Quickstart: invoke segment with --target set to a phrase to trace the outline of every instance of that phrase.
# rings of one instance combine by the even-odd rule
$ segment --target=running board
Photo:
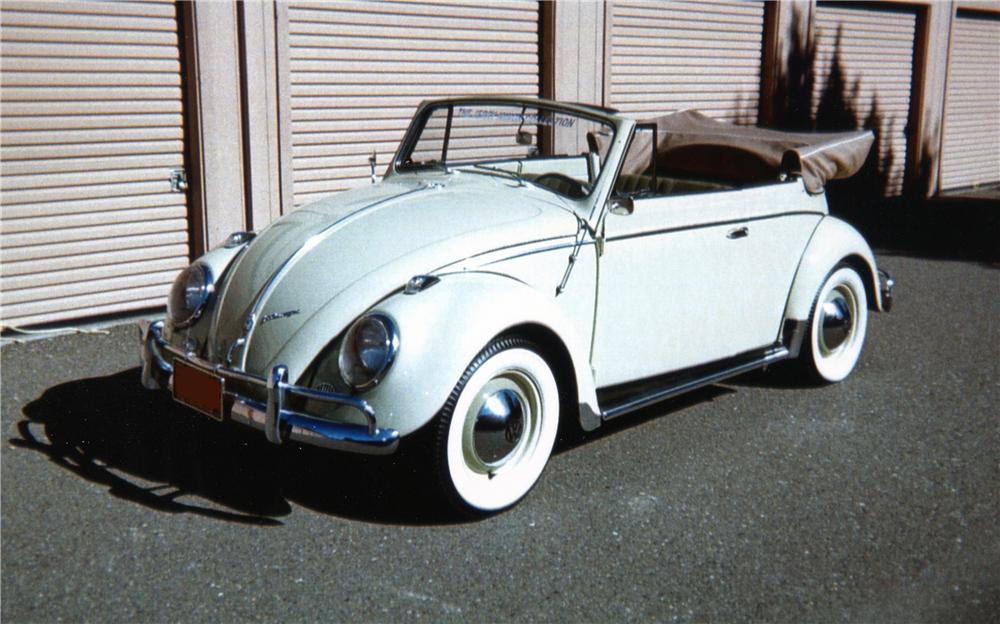
[[[729,378],[759,369],[790,357],[790,351],[784,345],[770,349],[757,358],[711,372],[702,376],[669,385],[630,397],[624,401],[601,412],[602,421],[610,420],[653,404],[708,385],[714,384]]]

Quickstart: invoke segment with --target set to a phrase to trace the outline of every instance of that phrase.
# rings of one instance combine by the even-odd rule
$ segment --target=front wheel
[[[840,381],[847,377],[855,367],[861,352],[866,334],[868,314],[866,291],[863,280],[853,268],[840,264],[830,273],[818,292],[811,312],[803,359],[810,373],[819,380],[832,383]]]
[[[530,342],[516,338],[501,338],[493,341],[474,359],[458,382],[438,417],[435,457],[441,484],[452,502],[462,511],[482,514],[498,511],[511,506],[525,496],[538,480],[550,456],[557,433],[560,407],[556,380],[547,363]]]

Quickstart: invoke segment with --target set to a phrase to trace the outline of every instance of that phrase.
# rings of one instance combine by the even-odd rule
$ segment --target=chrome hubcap
[[[830,353],[842,346],[848,340],[853,328],[853,322],[852,307],[845,294],[838,290],[833,290],[821,307],[820,330],[819,336],[823,353]]]
[[[540,418],[540,398],[536,383],[522,371],[510,369],[500,373],[481,387],[466,413],[463,435],[463,452],[466,466],[473,471],[493,477],[504,471],[515,469],[525,457],[530,456],[538,437]]]
[[[479,459],[486,464],[495,464],[508,457],[518,445],[524,432],[526,410],[524,402],[517,392],[510,388],[501,388],[485,395],[476,417],[473,432],[473,442],[474,450]]]

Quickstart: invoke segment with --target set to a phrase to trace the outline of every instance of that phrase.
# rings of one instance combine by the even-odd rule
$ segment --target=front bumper
[[[142,333],[142,385],[149,389],[173,388],[173,359],[181,358],[190,365],[223,380],[226,388],[230,386],[227,382],[258,387],[267,397],[264,402],[226,390],[223,408],[229,418],[240,423],[263,431],[270,442],[280,444],[287,439],[321,447],[371,454],[386,454],[394,452],[398,445],[399,435],[397,431],[378,427],[373,408],[364,400],[344,394],[321,391],[288,383],[287,368],[281,364],[273,367],[267,379],[255,375],[207,362],[169,344],[162,337],[163,321],[143,322]],[[287,407],[287,400],[292,397],[348,406],[360,412],[368,422],[367,426],[339,423],[312,415],[293,411]]]

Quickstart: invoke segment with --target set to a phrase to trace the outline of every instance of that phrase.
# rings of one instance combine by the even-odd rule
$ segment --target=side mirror
[[[518,130],[516,137],[516,141],[518,145],[529,146],[533,144],[533,136],[528,131]]]
[[[611,214],[622,216],[628,216],[634,213],[634,202],[632,198],[624,197],[614,197],[610,199],[610,210]]]

